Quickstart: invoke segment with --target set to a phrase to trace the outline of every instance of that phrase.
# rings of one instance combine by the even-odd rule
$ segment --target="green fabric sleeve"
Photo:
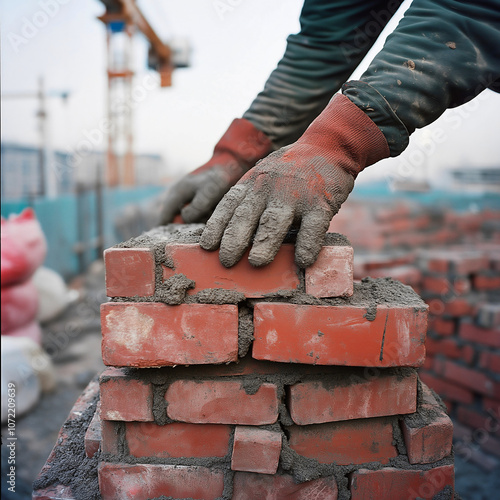
[[[343,87],[343,93],[360,108],[380,127],[387,139],[392,156],[397,156],[407,147],[409,135],[417,128],[423,127],[433,122],[447,109],[461,105],[472,99],[485,89],[500,90],[500,0],[465,1],[455,0],[414,0],[396,29],[388,38],[384,46],[358,81],[347,82]]]
[[[276,148],[287,145],[298,139],[313,120],[318,116],[356,67],[371,47],[380,33],[402,2],[402,0],[305,0],[300,18],[301,28],[300,33],[288,36],[285,54],[267,81],[264,89],[256,98],[243,116],[268,137]]]

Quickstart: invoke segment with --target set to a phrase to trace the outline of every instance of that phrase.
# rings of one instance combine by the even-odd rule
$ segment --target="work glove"
[[[213,157],[205,164],[184,177],[172,186],[168,191],[164,201],[161,216],[161,223],[166,224],[173,221],[174,217],[180,213],[184,222],[189,223],[201,221],[208,216],[227,191],[260,159],[267,155],[273,149],[270,140],[249,121],[245,119],[235,119],[215,147]]]
[[[389,156],[388,144],[382,132],[367,115],[343,95],[337,93],[325,109],[296,142],[269,155],[243,176],[239,182],[225,195],[208,221],[200,242],[203,249],[214,250],[220,246],[220,262],[227,267],[231,267],[240,260],[255,233],[248,261],[255,266],[265,265],[273,260],[291,225],[300,226],[296,239],[295,259],[298,266],[304,268],[314,263],[322,246],[330,221],[351,192],[357,174],[367,166]]]

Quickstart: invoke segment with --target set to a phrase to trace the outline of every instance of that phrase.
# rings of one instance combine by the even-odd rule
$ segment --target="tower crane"
[[[133,148],[134,142],[132,120],[132,83],[134,74],[132,64],[133,35],[138,31],[144,35],[150,44],[148,60],[149,67],[159,72],[161,88],[171,86],[172,82],[171,77],[174,67],[186,66],[183,64],[175,64],[173,51],[170,46],[162,41],[147,20],[135,0],[101,0],[106,8],[105,13],[98,17],[106,26],[107,40],[107,68],[108,84],[107,107],[108,124],[109,128],[108,137],[106,167],[106,185],[111,186],[123,185],[132,187],[135,183],[135,174]]]

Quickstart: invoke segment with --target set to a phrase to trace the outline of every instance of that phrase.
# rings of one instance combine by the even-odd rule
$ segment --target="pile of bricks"
[[[358,231],[345,227],[351,237],[362,247],[377,250],[387,245],[377,237],[384,233],[387,224],[394,224],[393,229],[399,228],[399,243],[395,240],[391,250],[357,253],[354,263],[354,278],[389,276],[411,286],[429,304],[429,323],[426,343],[427,357],[420,373],[422,380],[442,397],[454,422],[456,453],[490,471],[500,466],[500,231],[489,231],[500,219],[500,213],[491,211],[463,214],[413,209],[406,205],[372,210],[352,203],[346,213],[354,212]],[[453,236],[450,241],[469,241],[465,243],[434,246],[429,238],[437,230],[436,220],[441,228]],[[347,217],[341,213],[332,221],[332,227],[344,227]],[[409,228],[416,229],[426,217],[429,224],[420,228],[420,234],[415,241]]]
[[[347,240],[339,235],[329,235],[316,263],[305,271],[295,267],[292,244],[284,244],[273,263],[261,269],[252,268],[245,259],[229,270],[220,265],[217,252],[207,253],[197,245],[201,229],[195,226],[167,226],[108,250],[105,255],[107,293],[113,299],[102,306],[103,361],[110,367],[100,376],[100,406],[86,435],[85,444],[89,457],[100,447],[99,486],[103,500],[147,499],[156,497],[214,499],[309,498],[313,499],[453,498],[454,480],[452,445],[452,425],[445,408],[419,379],[415,370],[424,363],[427,307],[411,288],[388,279],[368,279],[353,285],[353,250]]]
[[[488,209],[480,211],[459,213],[447,208],[427,207],[414,203],[402,202],[388,203],[349,200],[342,207],[340,211],[333,219],[330,225],[330,231],[345,234],[357,250],[361,250],[381,252],[386,251],[392,252],[395,248],[412,249],[484,241],[500,244],[500,211]]]
[[[460,246],[440,251],[421,251],[418,263],[422,273],[422,294],[429,306],[429,327],[426,345],[428,356],[420,373],[423,380],[441,395],[455,421],[455,437],[457,441],[457,452],[491,470],[500,464],[494,457],[500,457],[500,248],[484,244],[473,247]]]

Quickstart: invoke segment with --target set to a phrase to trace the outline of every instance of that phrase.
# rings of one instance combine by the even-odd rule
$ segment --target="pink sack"
[[[1,285],[2,287],[23,281],[29,278],[34,272],[44,261],[47,249],[46,241],[40,225],[36,218],[34,211],[30,208],[26,208],[18,215],[12,215],[7,219],[1,218]]]
[[[1,294],[1,334],[5,334],[24,326],[33,321],[36,316],[38,308],[38,292],[32,280],[9,286],[2,286],[0,290]]]
[[[31,322],[16,329],[3,333],[2,331],[2,335],[6,335],[10,337],[26,337],[34,341],[36,344],[41,345],[42,339],[42,331],[40,326],[37,321],[31,321]]]

